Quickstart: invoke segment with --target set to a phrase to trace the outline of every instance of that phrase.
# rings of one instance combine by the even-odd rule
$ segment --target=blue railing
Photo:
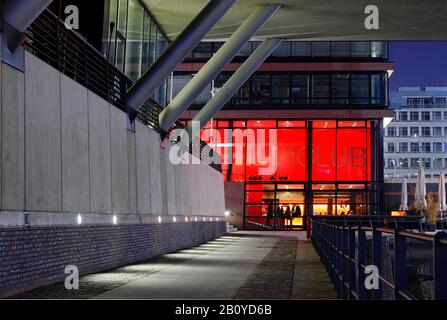
[[[312,224],[312,241],[327,271],[339,298],[344,299],[399,299],[412,300],[422,298],[409,291],[408,273],[409,249],[410,245],[416,241],[422,243],[426,246],[425,251],[429,251],[429,260],[431,268],[431,278],[433,285],[431,298],[439,300],[447,299],[447,232],[438,232],[432,235],[420,232],[410,231],[401,222],[401,227],[394,228],[360,225],[350,219],[350,223],[334,223],[334,220],[327,220],[313,219]],[[383,241],[384,237],[391,237],[394,247],[391,254],[388,258],[392,263],[392,267],[387,274],[383,269],[385,259],[383,254],[384,246]],[[369,276],[369,266],[376,266],[379,288],[367,290],[365,282]]]

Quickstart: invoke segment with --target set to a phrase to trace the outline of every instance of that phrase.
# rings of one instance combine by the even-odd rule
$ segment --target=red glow
[[[336,141],[336,129],[313,129],[313,135],[312,139],[313,147],[313,158],[312,177],[313,181],[336,181],[336,163],[335,159]]]

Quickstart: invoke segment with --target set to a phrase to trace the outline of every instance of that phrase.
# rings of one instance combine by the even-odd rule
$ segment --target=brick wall
[[[114,268],[203,243],[222,235],[225,231],[225,222],[198,222],[194,223],[148,224],[108,226],[62,226],[22,228],[0,228],[0,297],[5,297],[38,287],[64,280],[66,276],[63,271],[67,265],[76,265],[79,269],[80,274],[87,274]]]

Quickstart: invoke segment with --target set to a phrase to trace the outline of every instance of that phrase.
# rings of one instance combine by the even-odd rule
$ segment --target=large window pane
[[[384,103],[386,98],[385,95],[385,82],[386,76],[382,74],[373,74],[371,77],[371,86],[372,104],[382,104]]]
[[[313,82],[312,89],[312,103],[315,104],[328,104],[329,102],[329,75],[315,75],[311,78],[313,79],[312,84]]]
[[[350,42],[345,42],[339,41],[341,42],[331,42],[331,53],[333,57],[349,57],[350,55]]]
[[[292,42],[288,42],[284,41],[276,48],[272,54],[272,56],[277,57],[289,57],[290,55],[291,47],[290,49],[291,43]]]
[[[336,74],[332,76],[332,86],[331,90],[332,94],[332,103],[335,104],[342,104],[344,105],[349,104],[349,74]]]
[[[144,15],[143,35],[142,52],[142,73],[148,68],[150,63],[149,59],[150,55],[150,44],[151,20],[149,15],[145,12]]]
[[[271,79],[270,75],[255,75],[254,77],[253,75],[252,92],[252,99],[253,104],[266,104],[270,103],[271,91]]]
[[[292,103],[295,104],[308,104],[309,90],[309,76],[307,75],[292,75],[291,91],[292,99]]]
[[[143,24],[144,9],[137,0],[129,0],[129,6],[128,23],[127,36],[126,57],[126,61],[125,72],[128,77],[133,80],[137,80],[141,74],[142,52]]]
[[[116,49],[115,64],[119,70],[124,72],[125,64],[126,43],[127,29],[127,15],[128,5],[127,1],[120,0],[118,10],[118,19],[116,29]]]
[[[369,76],[365,75],[353,74],[351,77],[351,103],[354,104],[369,104]]]
[[[311,43],[312,47],[312,56],[315,57],[326,57],[330,56],[330,42],[313,42]]]
[[[310,42],[300,42],[296,41],[298,42],[292,42],[292,56],[301,57],[308,57],[310,56],[311,46]]]
[[[369,57],[371,54],[370,42],[363,42],[359,41],[357,42],[352,42],[351,45],[351,53],[352,57]]]
[[[289,88],[290,84],[289,81],[290,79],[288,75],[273,75],[272,80],[272,92],[273,104],[288,104],[290,103],[290,99]]]

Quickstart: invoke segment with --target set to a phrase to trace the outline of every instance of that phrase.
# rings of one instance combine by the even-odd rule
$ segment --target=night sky
[[[440,42],[389,42],[389,54],[390,60],[395,62],[395,70],[390,80],[390,91],[394,91],[400,86],[447,86],[447,40]]]

